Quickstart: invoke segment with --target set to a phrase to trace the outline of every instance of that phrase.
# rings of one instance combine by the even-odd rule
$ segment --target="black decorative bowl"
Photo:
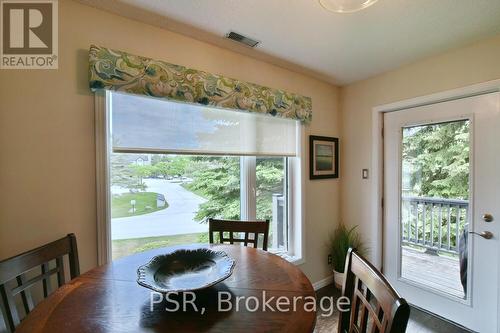
[[[234,259],[230,258],[224,251],[215,251],[205,248],[197,249],[181,249],[168,254],[161,255],[153,257],[148,264],[140,266],[137,271],[138,276],[137,281],[140,285],[161,293],[192,291],[209,287],[218,283],[226,279],[232,274],[235,263]]]

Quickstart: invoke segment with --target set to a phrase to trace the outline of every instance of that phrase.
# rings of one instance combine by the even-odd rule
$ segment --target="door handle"
[[[468,233],[477,235],[485,239],[490,239],[494,237],[493,233],[489,231],[484,231],[479,233],[477,232],[471,231]]]

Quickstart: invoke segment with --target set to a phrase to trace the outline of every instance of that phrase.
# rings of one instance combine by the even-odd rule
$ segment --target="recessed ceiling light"
[[[319,0],[319,3],[327,10],[339,13],[350,13],[358,11],[367,8],[379,0]]]

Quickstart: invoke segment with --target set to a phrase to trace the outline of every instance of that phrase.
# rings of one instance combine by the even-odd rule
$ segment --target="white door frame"
[[[383,270],[383,227],[384,223],[383,218],[384,211],[383,207],[384,171],[384,163],[383,158],[384,154],[383,127],[383,113],[388,112],[399,111],[405,109],[433,104],[458,99],[500,91],[500,79],[499,79],[455,89],[395,102],[383,105],[377,106],[372,109],[372,159],[371,202],[372,230],[369,231],[374,235],[374,246],[372,247],[373,255],[372,259],[375,265]],[[500,324],[497,331],[500,333]],[[499,290],[499,301],[500,299],[500,288]],[[499,277],[499,286],[500,284],[500,275]],[[500,309],[500,303],[498,308]]]

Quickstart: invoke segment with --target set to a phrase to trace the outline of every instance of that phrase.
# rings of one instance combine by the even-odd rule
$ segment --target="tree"
[[[133,164],[129,166],[129,167],[134,175],[138,180],[138,184],[143,184],[143,179],[151,177],[151,176],[154,172],[153,167],[148,165],[133,165]]]
[[[191,162],[191,158],[184,156],[164,156],[154,164],[153,164],[156,169],[158,173],[164,176],[176,176],[185,175],[186,171],[188,167]]]
[[[256,183],[257,187],[256,191],[257,205],[257,210],[256,215],[257,219],[265,220],[267,219],[271,220],[273,212],[272,209],[273,194],[283,194],[284,182],[284,158],[258,158],[256,168]]]
[[[131,190],[146,190],[146,185],[142,181],[142,180],[132,166],[128,154],[111,154],[111,186],[119,186]]]
[[[227,219],[240,219],[240,175],[239,158],[229,157],[193,157],[193,162],[203,166],[202,168],[194,168],[192,176],[193,182],[188,185],[188,188],[202,195],[208,199],[205,203],[201,204],[195,218],[198,222],[210,217],[217,217]]]
[[[210,217],[217,217],[227,219],[240,219],[240,161],[238,157],[193,157],[191,168],[194,170],[192,175],[193,181],[188,188],[206,197],[208,201],[202,204],[196,215],[196,219],[200,221]],[[272,196],[276,193],[283,193],[284,162],[284,158],[258,158],[256,168],[256,184],[257,210],[256,215],[258,219],[272,219]]]
[[[427,125],[403,129],[403,162],[406,167],[413,169],[410,175],[410,190],[412,195],[447,198],[468,199],[469,185],[469,121],[455,121],[450,123]]]
[[[195,217],[196,221],[202,221],[209,217],[217,217],[227,219],[240,219],[240,157],[181,156],[171,155],[155,155],[152,161],[152,165],[134,165],[127,161],[132,160],[125,154],[112,154],[112,166],[113,184],[133,189],[140,188],[140,184],[144,185],[143,178],[160,175],[167,176],[176,176],[180,175],[190,177],[193,182],[182,185],[188,189],[204,197],[208,200],[200,205]],[[272,219],[272,201],[274,193],[283,193],[284,158],[257,158],[256,173],[257,219]]]

